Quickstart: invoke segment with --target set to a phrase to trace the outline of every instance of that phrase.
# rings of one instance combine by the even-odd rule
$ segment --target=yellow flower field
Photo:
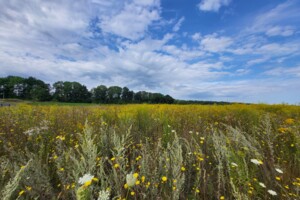
[[[285,105],[188,105],[145,105],[65,106],[39,106],[20,104],[15,106],[0,108],[0,199],[6,200],[15,199],[122,199],[236,199],[244,200],[253,199],[300,199],[300,107]]]

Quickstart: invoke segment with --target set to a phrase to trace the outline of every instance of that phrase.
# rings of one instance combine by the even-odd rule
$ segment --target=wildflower
[[[29,186],[25,186],[28,191],[31,191],[32,189],[33,188]]]
[[[279,173],[282,174],[283,172],[281,169],[277,168],[274,169]]]
[[[145,176],[142,176],[141,178],[142,182],[143,184],[145,180]]]
[[[231,166],[233,167],[237,167],[239,165],[235,164],[237,163],[231,162]]]
[[[182,173],[183,172],[186,170],[185,167],[182,166],[181,169]]]
[[[139,161],[142,157],[143,156],[138,156],[136,159],[136,161]]]
[[[140,184],[140,181],[138,179],[135,184],[138,185]]]
[[[136,178],[138,178],[139,174],[138,173],[134,173],[133,176]]]
[[[133,197],[135,194],[135,192],[133,191],[130,193]]]
[[[128,183],[124,184],[124,189],[128,189],[128,184],[126,184]]]
[[[260,160],[255,159],[251,159],[250,161],[255,164],[258,165],[260,165],[264,163]]]
[[[288,131],[288,128],[283,127],[279,127],[281,128],[278,128],[278,131],[282,133],[286,133],[284,132]]]
[[[115,157],[113,157],[109,160],[114,161],[115,159]]]
[[[275,176],[276,180],[280,181],[282,179],[280,177],[276,177]]]
[[[200,190],[198,189],[196,189],[196,193],[200,193]]]
[[[19,197],[20,196],[26,192],[23,190],[22,189],[19,193]]]
[[[265,184],[261,182],[259,182],[259,185],[264,188],[266,188]]]
[[[291,118],[289,118],[285,120],[285,123],[288,124],[293,124],[295,120]]]
[[[109,200],[110,198],[109,199],[110,195],[110,192],[107,190],[103,190],[101,191],[100,191],[98,195],[98,199],[96,200]]]
[[[287,185],[283,186],[287,189],[289,189],[289,186]]]
[[[65,139],[65,136],[60,136],[60,135],[55,138],[58,139],[62,141],[66,140]]]
[[[80,177],[78,183],[85,186],[86,187],[90,185],[91,185],[92,181],[94,177],[94,176],[90,174],[86,174],[82,177]]]
[[[114,164],[114,168],[116,169],[119,168],[119,164]]]
[[[220,200],[225,200],[225,198],[226,197],[222,196],[221,195]]]
[[[167,181],[167,177],[165,176],[163,176],[162,179],[163,182],[166,182]]]
[[[128,174],[126,176],[126,183],[128,187],[130,187],[134,186],[137,180],[137,178],[138,174],[136,173],[132,174],[132,173]]]
[[[149,187],[151,183],[149,182],[147,182],[146,187],[147,189]]]
[[[276,192],[272,190],[268,190],[267,192],[273,196],[276,196],[278,194]]]

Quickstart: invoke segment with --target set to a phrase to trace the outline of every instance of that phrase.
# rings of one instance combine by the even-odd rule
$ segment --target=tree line
[[[104,85],[100,85],[90,90],[88,90],[86,86],[78,82],[60,81],[56,82],[52,85],[48,84],[41,80],[31,77],[25,78],[17,76],[8,76],[0,79],[0,92],[1,98],[14,98],[26,100],[41,101],[56,101],[61,102],[84,103],[103,103],[108,104],[115,103],[119,104],[124,103],[163,103],[172,104],[175,100],[169,95],[164,95],[160,93],[154,93],[143,91],[135,92],[126,87],[112,86],[108,87]]]

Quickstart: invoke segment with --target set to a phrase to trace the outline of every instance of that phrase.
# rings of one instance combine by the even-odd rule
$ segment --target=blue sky
[[[135,91],[143,90],[168,94],[179,99],[277,103],[287,103],[296,104],[300,103],[300,1],[296,0],[124,0],[21,0],[0,0],[0,76],[15,75],[27,77],[33,76],[50,83],[61,80],[68,81],[77,81],[90,88],[103,84],[109,86],[115,85],[126,86]]]

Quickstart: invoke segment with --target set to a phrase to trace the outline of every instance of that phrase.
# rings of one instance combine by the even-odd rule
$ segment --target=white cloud
[[[265,73],[266,75],[275,76],[289,76],[300,77],[300,66],[296,66],[298,67],[277,67],[266,71]]]
[[[159,1],[154,0],[140,1],[134,0],[136,1],[125,3],[124,8],[118,12],[118,14],[112,16],[110,15],[106,16],[102,16],[102,20],[99,25],[105,33],[111,33],[128,39],[135,40],[142,38],[147,30],[149,25],[151,25],[152,22],[160,19],[160,7]]]
[[[205,54],[206,53],[198,49],[188,49],[180,48],[174,45],[165,45],[162,50],[174,57],[182,61],[187,61],[198,58],[203,58],[203,57]]]
[[[285,37],[293,35],[295,32],[295,27],[299,27],[300,9],[299,5],[298,5],[296,0],[288,0],[276,6],[272,9],[267,11],[264,11],[256,16],[253,21],[251,26],[246,30],[250,32],[251,33],[264,33],[268,36],[285,36]]]
[[[270,27],[267,31],[266,29],[266,35],[271,36],[283,36],[285,37],[293,35],[295,31],[292,27],[288,26],[272,26],[274,27]]]
[[[201,33],[196,33],[191,36],[193,40],[198,41],[201,39]]]
[[[291,42],[289,43],[282,43],[284,44],[276,43],[270,43],[263,45],[257,49],[257,53],[264,54],[264,55],[277,56],[289,55],[295,53],[297,53],[300,49],[300,47],[299,42],[293,43],[295,42]]]
[[[231,38],[222,36],[220,37],[219,37],[215,34],[211,34],[213,35],[207,35],[201,40],[201,44],[205,51],[206,50],[212,52],[221,52],[226,50],[233,42],[233,41]]]
[[[269,58],[267,57],[262,57],[264,58],[259,58],[251,60],[250,59],[247,63],[248,66],[256,65],[254,64],[260,64],[265,62],[269,60]]]
[[[181,17],[175,25],[174,24],[173,31],[175,32],[179,31],[183,22],[184,22],[185,18],[186,17]]]
[[[200,10],[205,11],[209,11],[218,12],[221,7],[224,6],[228,6],[230,4],[231,0],[202,0],[198,6]]]

